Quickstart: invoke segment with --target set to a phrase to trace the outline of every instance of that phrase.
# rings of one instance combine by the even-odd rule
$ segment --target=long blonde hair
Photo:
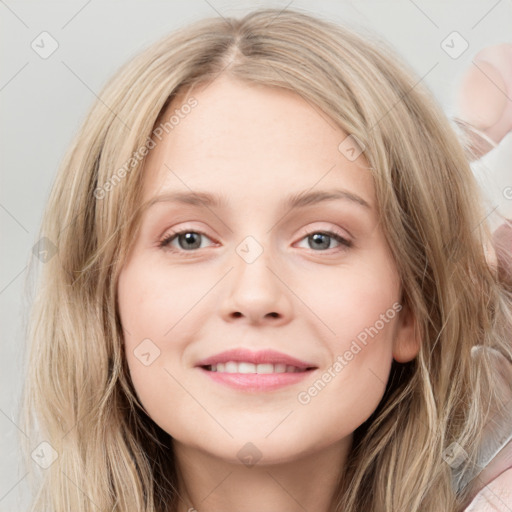
[[[330,121],[361,142],[373,176],[382,226],[403,281],[403,304],[415,313],[422,342],[418,356],[408,364],[393,364],[385,396],[372,416],[356,430],[352,450],[332,502],[332,511],[361,512],[461,511],[469,495],[469,487],[458,488],[445,450],[454,446],[464,449],[463,467],[469,471],[477,462],[484,425],[501,406],[491,356],[472,357],[473,345],[495,350],[512,363],[510,332],[512,324],[512,290],[487,263],[483,247],[489,244],[491,236],[479,192],[460,141],[430,92],[384,42],[295,10],[260,9],[240,19],[206,19],[177,31],[149,47],[120,69],[101,92],[64,159],[49,198],[40,232],[51,249],[43,266],[29,330],[30,350],[24,393],[24,430],[30,439],[26,459],[39,441],[47,441],[59,456],[36,483],[33,511],[176,511],[178,502],[177,471],[169,436],[148,417],[136,397],[123,353],[121,326],[117,310],[117,278],[137,229],[144,158],[157,120],[176,95],[222,75],[297,92]]]

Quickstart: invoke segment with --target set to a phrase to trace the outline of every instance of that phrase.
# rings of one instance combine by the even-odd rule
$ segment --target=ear
[[[393,345],[393,358],[400,363],[405,363],[410,361],[416,357],[420,349],[421,339],[416,318],[411,308],[406,304],[399,313],[396,329],[395,339]]]

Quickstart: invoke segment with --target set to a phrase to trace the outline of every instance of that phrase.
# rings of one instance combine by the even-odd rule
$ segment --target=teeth
[[[242,362],[236,363],[234,362],[230,364],[233,364],[232,368],[234,369],[233,373],[257,373],[257,369],[255,364],[251,363]]]
[[[237,363],[233,362],[226,362],[225,365],[224,372],[229,373],[237,373],[238,367]]]
[[[210,371],[226,373],[241,373],[245,374],[250,373],[264,374],[279,373],[292,373],[305,371],[294,366],[278,363],[280,364],[271,364],[267,363],[261,364],[255,364],[247,362],[240,362],[230,361],[225,363],[219,363],[216,365],[212,365],[209,367]]]
[[[255,369],[256,373],[261,374],[269,374],[274,373],[274,365],[272,364],[258,364]]]

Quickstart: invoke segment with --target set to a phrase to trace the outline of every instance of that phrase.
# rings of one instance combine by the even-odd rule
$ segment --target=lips
[[[276,391],[296,385],[315,373],[317,366],[313,364],[273,350],[266,350],[255,352],[242,348],[238,348],[220,353],[200,361],[195,365],[205,377],[218,384],[230,388],[236,392],[253,393],[263,393]]]
[[[195,366],[200,367],[206,370],[215,372],[238,373],[257,373],[261,374],[276,373],[285,373],[302,372],[318,368],[313,363],[307,362],[277,351],[271,350],[266,350],[255,352],[242,348],[238,348],[223,352],[199,361]]]

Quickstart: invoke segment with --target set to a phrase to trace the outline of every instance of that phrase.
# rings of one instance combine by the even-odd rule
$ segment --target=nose
[[[293,309],[291,298],[293,294],[286,284],[286,280],[277,269],[278,265],[272,264],[272,260],[266,250],[254,261],[248,263],[236,253],[233,258],[234,271],[230,272],[228,291],[221,306],[221,314],[224,320],[231,322],[243,322],[254,325],[258,324],[283,325],[291,321]]]

